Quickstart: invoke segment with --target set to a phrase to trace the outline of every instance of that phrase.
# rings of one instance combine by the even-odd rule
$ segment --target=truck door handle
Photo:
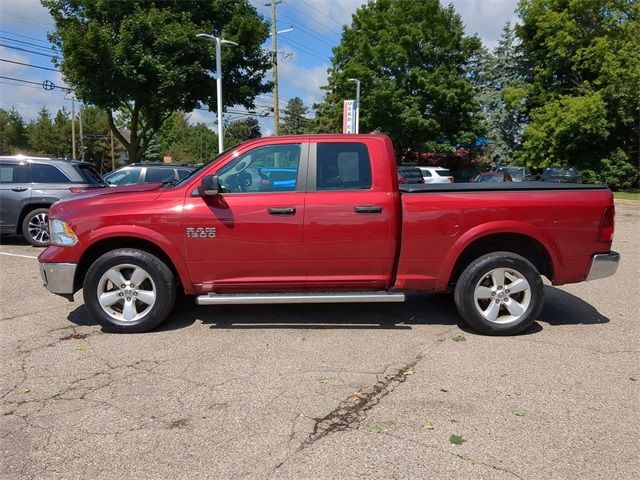
[[[382,211],[382,207],[378,205],[370,205],[366,206],[355,206],[353,210],[357,213],[381,213]]]
[[[15,192],[23,192],[27,190],[27,187],[14,187],[10,189]]]
[[[294,215],[296,211],[296,207],[270,207],[272,208],[268,208],[268,213],[272,215]]]

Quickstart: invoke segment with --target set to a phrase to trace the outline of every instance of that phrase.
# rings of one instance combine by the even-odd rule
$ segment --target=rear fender
[[[475,241],[488,235],[503,233],[525,235],[539,242],[546,250],[552,263],[553,271],[557,271],[562,267],[561,256],[557,246],[553,240],[547,238],[539,228],[529,223],[517,221],[507,221],[491,222],[479,225],[467,231],[461,235],[450,249],[443,262],[439,275],[436,290],[442,290],[447,288],[454,267],[458,259],[467,247]]]

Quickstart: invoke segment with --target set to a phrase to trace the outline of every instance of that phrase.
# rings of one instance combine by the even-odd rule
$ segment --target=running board
[[[285,293],[281,294],[277,293],[259,294],[217,294],[211,293],[207,295],[201,295],[196,298],[197,305],[219,305],[242,304],[308,304],[331,303],[372,303],[405,302],[405,293],[392,293],[382,292],[318,293]]]

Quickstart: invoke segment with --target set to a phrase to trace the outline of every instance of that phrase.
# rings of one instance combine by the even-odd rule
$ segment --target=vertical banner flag
[[[343,134],[355,134],[355,100],[344,100],[343,109]]]

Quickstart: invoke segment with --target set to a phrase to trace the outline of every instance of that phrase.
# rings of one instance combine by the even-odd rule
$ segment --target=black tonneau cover
[[[540,191],[549,190],[553,191],[562,190],[597,190],[608,189],[608,186],[604,185],[563,183],[531,181],[529,182],[506,182],[498,183],[480,182],[458,183],[426,184],[399,184],[400,193],[418,193],[441,192],[457,192],[500,191]]]

